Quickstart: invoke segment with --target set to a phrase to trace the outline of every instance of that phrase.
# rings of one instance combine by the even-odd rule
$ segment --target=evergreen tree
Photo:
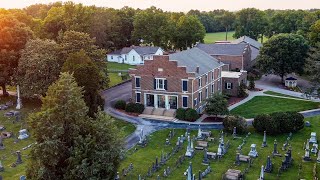
[[[247,92],[246,91],[246,85],[242,82],[241,82],[239,87],[238,90],[238,97],[240,98],[248,96]]]
[[[255,88],[255,82],[253,77],[252,76],[249,80],[249,88],[250,90],[254,90]]]
[[[207,104],[206,103],[205,109],[206,113],[210,115],[215,115],[217,117],[219,115],[225,115],[229,114],[228,106],[228,102],[223,94],[219,93],[214,93],[206,100]]]

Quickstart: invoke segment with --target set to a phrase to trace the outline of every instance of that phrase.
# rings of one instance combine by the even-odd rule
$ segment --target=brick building
[[[240,43],[238,44],[225,43],[207,44],[202,44],[200,43],[195,46],[196,47],[204,51],[211,56],[221,61],[226,65],[223,69],[224,71],[235,70],[239,71],[240,70],[250,70],[248,69],[252,66],[251,59],[251,48],[249,44]]]
[[[202,112],[205,99],[212,93],[222,91],[222,83],[221,72],[224,64],[217,60],[198,48],[192,48],[192,49],[169,55],[153,56],[153,60],[146,60],[144,65],[135,67],[137,69],[131,69],[129,73],[132,78],[132,98],[135,102],[144,104],[145,107],[169,109],[186,108],[193,108],[200,112]]]
[[[241,70],[240,72],[222,71],[221,75],[222,77],[222,84],[223,88],[222,92],[225,94],[231,95],[232,96],[237,96],[238,94],[238,90],[241,83],[243,83],[247,84],[247,72]]]

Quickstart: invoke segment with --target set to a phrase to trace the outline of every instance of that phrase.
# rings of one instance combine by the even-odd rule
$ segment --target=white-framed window
[[[113,59],[113,56],[111,56],[111,59]]]
[[[232,83],[226,83],[226,89],[232,89]]]
[[[205,92],[206,94],[206,98],[210,97],[209,96],[208,87],[207,87]]]
[[[202,85],[201,76],[198,80],[198,86],[201,87]]]
[[[141,103],[141,92],[136,92],[136,103]]]
[[[136,88],[140,88],[141,87],[140,84],[141,77],[137,77],[139,76],[135,77],[135,86]]]
[[[207,85],[208,81],[208,74],[205,74],[205,82]]]
[[[197,98],[195,98],[194,101],[194,106],[197,106]]]
[[[165,88],[166,84],[165,86],[166,82],[166,79],[164,78],[156,78],[155,81],[155,89],[160,90],[165,90],[166,86]]]
[[[182,96],[182,107],[184,108],[188,108],[188,96]]]
[[[133,61],[135,61],[135,56],[133,56]]]
[[[198,96],[199,100],[199,103],[201,103],[202,99],[202,91],[199,92],[199,98]]]
[[[188,80],[182,80],[182,92],[187,92],[188,90]]]
[[[127,61],[127,55],[125,55],[125,61]]]
[[[214,69],[211,73],[211,81],[214,81]]]
[[[211,93],[214,93],[214,82],[211,86]]]

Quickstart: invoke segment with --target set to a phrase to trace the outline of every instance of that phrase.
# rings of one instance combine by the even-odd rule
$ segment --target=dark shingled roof
[[[237,44],[242,43],[248,43],[252,46],[258,49],[260,49],[262,46],[263,45],[259,42],[247,36],[243,36],[233,41],[233,43]]]
[[[159,48],[160,47],[141,46],[143,47],[137,46],[134,46],[130,47],[125,47],[120,50],[117,50],[110,53],[108,54],[114,54],[118,55],[122,54],[126,54],[128,53],[133,49],[140,55],[155,54],[156,52]]]
[[[197,43],[196,47],[204,51],[210,55],[242,55],[244,51],[245,47],[246,49],[247,44],[200,44],[202,43],[198,44]]]
[[[199,67],[199,73],[196,73],[196,76],[202,75],[224,64],[220,62],[219,61],[198,48],[194,48],[190,49],[169,55],[169,60],[174,61],[174,60],[178,62],[178,66],[185,66],[187,70],[188,73],[192,72],[196,72],[196,68]]]
[[[288,78],[284,79],[286,80],[298,80],[296,78],[290,77]]]

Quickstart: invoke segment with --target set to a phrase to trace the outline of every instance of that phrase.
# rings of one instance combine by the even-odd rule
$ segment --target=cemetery
[[[309,122],[307,126],[295,133],[286,133],[274,136],[267,134],[269,132],[257,133],[253,127],[249,127],[248,133],[238,135],[235,128],[232,132],[224,132],[220,130],[209,130],[202,127],[198,129],[169,129],[161,130],[144,137],[149,140],[145,146],[136,146],[126,152],[118,172],[118,179],[188,179],[192,180],[197,179],[267,179],[313,179],[313,177],[319,175],[320,167],[320,154],[318,150],[318,139],[317,135],[320,125],[320,116],[309,118],[304,119]]]

